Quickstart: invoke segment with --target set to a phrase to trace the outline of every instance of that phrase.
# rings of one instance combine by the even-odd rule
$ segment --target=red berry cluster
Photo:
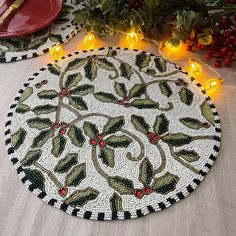
[[[60,124],[57,122],[56,121],[53,125],[54,130],[55,129],[58,129],[60,127],[62,128],[59,130],[59,134],[64,135],[66,132],[66,130],[68,126],[65,122],[63,122]]]
[[[136,189],[135,192],[135,196],[140,199],[145,195],[147,195],[151,193],[152,193],[152,188],[149,186],[144,187],[146,188],[140,189]]]
[[[213,41],[211,45],[210,44],[210,49],[208,53],[206,54],[206,58],[209,60],[213,58],[217,58],[216,59],[214,66],[218,68],[222,66],[222,62],[226,67],[230,67],[233,62],[234,60],[235,62],[236,42],[236,15],[234,18],[234,25],[232,28],[232,23],[230,19],[226,18],[224,18],[220,21],[219,26],[220,31],[218,34],[214,34],[213,37]]]
[[[128,97],[124,97],[123,100],[118,100],[117,103],[119,105],[123,105],[125,107],[130,107],[131,105],[129,102],[129,98]]]
[[[100,148],[104,148],[106,145],[106,143],[103,139],[103,135],[102,134],[98,134],[96,137],[90,140],[90,144],[94,146],[94,145],[98,145]]]
[[[67,187],[64,187],[58,190],[58,194],[63,197],[68,193],[68,191]]]
[[[160,139],[161,138],[160,135],[150,132],[148,132],[147,135],[148,138],[150,143],[154,144],[155,145]]]
[[[61,93],[60,91],[58,95],[60,95],[58,96],[62,98],[65,97],[70,97],[71,96],[71,92],[67,90],[69,89],[66,88],[62,88]]]

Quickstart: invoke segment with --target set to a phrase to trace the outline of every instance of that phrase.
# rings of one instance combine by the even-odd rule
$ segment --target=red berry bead
[[[59,194],[59,195],[63,197],[67,194],[68,190],[66,187],[61,188],[58,192]]]
[[[154,134],[152,132],[148,132],[147,135],[147,137],[152,138]]]
[[[66,130],[62,128],[61,130],[60,128],[59,134],[64,135],[66,131],[64,131]]]
[[[233,45],[235,48],[236,46],[236,38],[234,38]]]
[[[96,145],[97,143],[98,142],[94,139],[91,139],[90,142],[91,145]]]
[[[206,57],[208,60],[212,59],[212,53],[208,53],[206,56]]]
[[[106,142],[103,140],[99,142],[99,146],[102,148],[106,146]]]
[[[150,194],[152,191],[152,190],[150,186],[146,186],[148,187],[145,187],[144,191],[146,194]]]
[[[223,29],[227,28],[228,24],[229,23],[227,18],[223,18],[225,19],[222,19],[220,23],[221,23],[222,28],[225,28]]]
[[[188,45],[187,49],[188,51],[192,51],[192,45]]]
[[[66,92],[65,96],[68,97],[72,96],[71,95],[71,92],[69,91],[67,92]]]
[[[127,103],[124,103],[125,108],[126,107],[130,107],[131,105],[132,104],[125,102]]]
[[[222,62],[218,60],[217,60],[214,65],[215,67],[220,68],[222,64]]]
[[[125,102],[123,100],[119,100],[118,99],[117,104],[121,105]]]
[[[64,95],[61,91],[59,94],[60,97],[64,97]]]
[[[204,48],[202,47],[203,45],[198,43],[197,46],[197,48],[202,49]]]
[[[150,143],[155,144],[157,143],[157,140],[155,138],[151,138],[150,141]]]
[[[226,55],[228,53],[229,49],[228,47],[222,47],[220,52],[222,56],[223,54],[223,56]]]
[[[124,97],[124,101],[129,101],[129,98],[128,97]]]
[[[53,125],[53,129],[54,127],[55,129],[59,127],[59,125],[56,121]]]
[[[201,125],[205,128],[209,128],[210,126],[210,124],[206,122]]]
[[[141,199],[143,195],[142,190],[136,190],[135,194],[137,198]]]
[[[102,134],[98,134],[96,137],[97,140],[102,140],[103,137]]]
[[[159,140],[160,139],[160,135],[157,134],[152,137],[156,140]]]
[[[232,63],[233,62],[231,62],[226,59],[224,62],[224,64],[226,67],[230,67]]]
[[[227,55],[229,57],[233,57],[235,53],[233,51],[229,51]]]
[[[228,30],[226,30],[224,34],[225,34],[226,37],[230,37],[232,35],[232,31]]]
[[[224,64],[226,66],[230,66],[231,65],[233,61],[232,57],[227,57],[226,59],[225,57]]]
[[[216,58],[221,58],[223,56],[221,52],[222,51],[218,51],[216,55],[218,57]]]
[[[63,129],[68,127],[67,126],[67,125],[64,121],[63,123],[62,121],[61,126]]]

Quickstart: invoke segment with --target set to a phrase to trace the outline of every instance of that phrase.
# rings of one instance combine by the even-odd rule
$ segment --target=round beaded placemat
[[[65,43],[75,35],[80,29],[80,25],[74,22],[74,17],[77,11],[81,8],[81,4],[79,4],[80,0],[64,0],[63,7],[60,16],[49,26],[41,30],[29,35],[17,38],[0,39],[0,63],[11,62],[30,58],[38,56],[48,52],[51,47],[58,43]]]
[[[134,218],[164,209],[184,198],[198,186],[211,167],[219,152],[221,130],[219,116],[210,98],[206,96],[200,85],[177,65],[147,52],[116,48],[102,48],[95,51],[76,52],[53,64],[49,64],[34,74],[19,92],[8,114],[5,133],[8,153],[23,183],[35,194],[44,201],[70,214],[89,219],[105,220]]]

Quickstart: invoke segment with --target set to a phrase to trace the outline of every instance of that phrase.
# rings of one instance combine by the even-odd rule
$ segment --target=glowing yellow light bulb
[[[64,50],[62,45],[60,44],[54,46],[50,49],[50,53],[51,55],[53,60],[57,60],[61,59],[61,58],[64,54]]]
[[[220,87],[220,86],[223,81],[221,78],[210,78],[212,79],[208,79],[203,85],[204,90],[205,89],[208,94],[211,94],[218,91]]]
[[[202,73],[202,66],[198,63],[191,60],[190,59],[189,73],[191,76],[196,77],[200,76]]]
[[[138,34],[133,31],[131,31],[131,32],[127,34],[126,39],[129,44],[130,47],[133,47],[135,43],[136,44],[138,42],[139,38]]]
[[[83,42],[83,43],[87,50],[88,49],[93,49],[95,45],[96,41],[96,39],[94,33],[90,32],[87,34],[88,35],[84,37]]]

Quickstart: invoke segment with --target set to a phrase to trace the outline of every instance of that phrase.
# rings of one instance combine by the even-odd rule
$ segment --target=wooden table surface
[[[232,67],[228,69],[224,68],[218,70],[221,75],[224,79],[223,89],[214,100],[216,106],[220,115],[222,124],[222,140],[220,153],[217,160],[212,169],[195,192],[185,199],[165,210],[161,212],[149,214],[148,216],[132,220],[118,221],[106,221],[102,222],[76,218],[46,204],[29,191],[21,182],[6,152],[4,140],[4,127],[5,119],[8,109],[21,85],[36,71],[51,60],[48,54],[37,58],[6,64],[0,64],[0,106],[1,110],[0,125],[1,129],[0,138],[0,156],[1,160],[0,165],[0,234],[5,236],[14,235],[25,236],[30,235],[34,236],[39,235],[56,236],[61,235],[65,236],[69,235],[90,236],[139,236],[143,235],[150,236],[221,236],[236,236],[236,230],[236,124],[236,64]],[[72,52],[81,48],[80,42],[83,34],[79,34],[65,46],[68,52]],[[100,43],[104,46],[117,46],[121,44],[118,39],[107,39]],[[157,47],[146,43],[142,48],[157,54]]]

